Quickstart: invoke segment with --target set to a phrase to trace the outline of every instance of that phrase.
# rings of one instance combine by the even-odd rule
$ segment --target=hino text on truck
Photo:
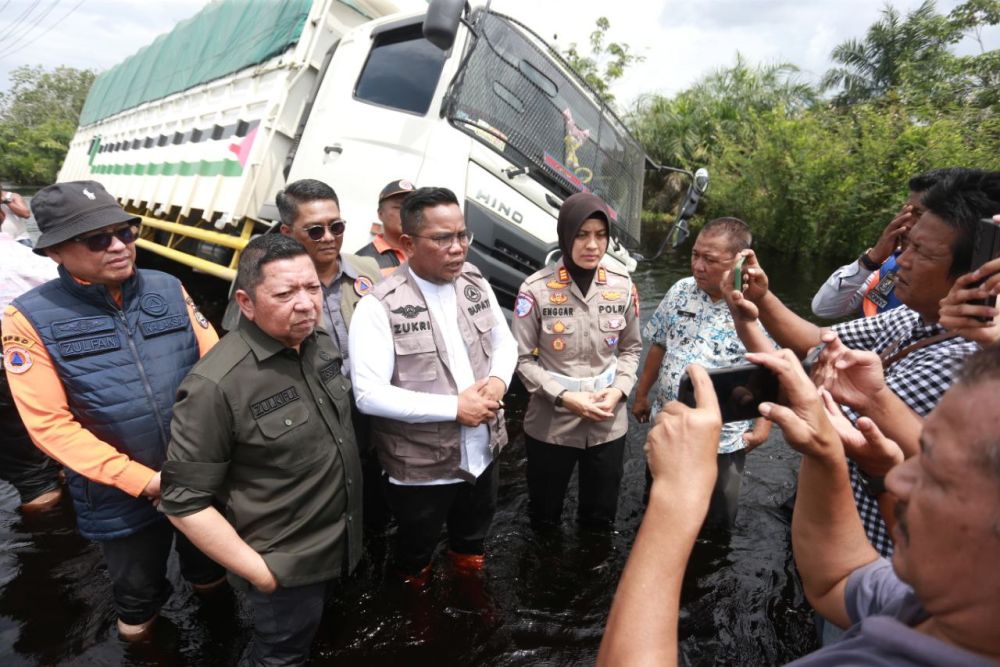
[[[644,171],[649,161],[622,122],[551,47],[524,24],[484,7],[471,10],[463,0],[433,0],[425,12],[400,14],[393,2],[376,0],[218,0],[95,80],[58,180],[98,179],[131,211],[144,218],[139,247],[223,280],[233,280],[239,252],[251,237],[272,227],[278,216],[273,197],[288,181],[316,177],[336,188],[347,227],[342,250],[354,252],[370,240],[379,189],[388,181],[404,177],[417,185],[448,186],[463,200],[467,225],[475,237],[468,256],[488,277],[503,308],[510,310],[522,279],[557,256],[555,217],[563,199],[576,191],[593,191],[608,203],[614,219],[609,255],[632,271],[637,261],[626,248],[638,245]],[[683,240],[684,224],[708,182],[700,169],[670,239]]]

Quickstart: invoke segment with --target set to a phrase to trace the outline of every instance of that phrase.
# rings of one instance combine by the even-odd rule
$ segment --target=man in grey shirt
[[[790,407],[762,402],[760,412],[780,426],[789,444],[803,454],[792,526],[793,551],[808,601],[825,617],[848,630],[840,640],[796,661],[795,665],[985,665],[1000,660],[1000,577],[996,572],[1000,548],[1000,351],[996,345],[969,357],[956,382],[926,418],[920,440],[920,453],[892,467],[902,453],[869,419],[858,420],[860,432],[843,439],[835,429],[814,386],[791,351],[747,355],[747,360],[766,366],[778,376]],[[654,479],[650,504],[617,591],[597,664],[673,664],[677,657],[678,600],[684,566],[706,508],[714,479],[714,452],[721,420],[710,379],[699,367],[690,366],[698,408],[669,403],[651,431],[646,446]],[[885,482],[897,518],[891,532],[896,544],[891,564],[869,545],[853,503],[845,449],[854,457],[865,451],[868,467],[891,468]]]

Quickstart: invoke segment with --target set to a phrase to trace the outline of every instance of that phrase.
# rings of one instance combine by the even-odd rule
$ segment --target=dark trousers
[[[384,486],[389,507],[398,524],[395,547],[396,566],[405,574],[416,575],[429,564],[440,537],[441,528],[446,524],[450,549],[456,553],[479,555],[484,554],[484,543],[496,510],[499,475],[499,464],[494,460],[474,483],[466,482],[429,486],[412,486],[393,484],[385,480]]]
[[[710,504],[704,526],[729,530],[734,526],[738,511],[742,477],[745,465],[746,449],[741,449],[734,452],[723,454],[717,454],[718,476],[711,495]],[[647,463],[646,470],[646,486],[643,499],[644,505],[648,503],[649,495],[652,482],[652,477]]]
[[[59,464],[48,457],[33,444],[15,407],[4,372],[0,378],[0,478],[12,484],[19,493],[22,504],[27,503],[42,495],[59,487]]]
[[[280,587],[267,595],[252,587],[245,595],[252,606],[254,617],[253,639],[242,664],[272,667],[304,664],[308,659],[311,646],[321,620],[329,581],[294,587]]]
[[[716,483],[713,489],[705,524],[708,526],[723,528],[727,530],[734,528],[738,509],[742,478],[745,466],[746,450],[741,449],[734,452],[717,455],[718,473]]]
[[[371,445],[370,430],[370,416],[362,413],[357,409],[353,395],[351,393],[352,421],[362,469],[362,499],[363,519],[366,529],[377,532],[385,531],[390,517],[383,482],[383,469],[378,459],[376,449]]]
[[[538,527],[559,525],[567,488],[574,469],[579,462],[579,490],[578,519],[582,524],[602,528],[613,526],[616,517],[618,496],[623,472],[625,436],[593,447],[581,448],[545,443],[525,434],[527,461],[527,481],[529,497],[529,516]]]
[[[183,534],[175,530],[167,520],[162,520],[131,535],[101,543],[108,573],[112,581],[114,605],[120,619],[125,623],[134,625],[146,622],[154,616],[171,595],[173,588],[166,576],[167,563],[172,543],[177,550],[181,572],[185,579],[194,584],[206,584],[216,581],[225,575],[225,570],[198,550]]]

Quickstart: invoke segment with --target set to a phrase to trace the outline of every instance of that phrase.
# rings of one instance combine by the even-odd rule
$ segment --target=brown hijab
[[[606,205],[601,198],[593,194],[580,192],[572,195],[565,200],[560,209],[557,222],[557,232],[559,246],[562,252],[563,262],[582,294],[586,295],[592,282],[596,269],[583,269],[574,263],[572,257],[572,251],[574,240],[583,224],[590,218],[603,219],[606,229],[610,234],[609,222],[610,218]]]

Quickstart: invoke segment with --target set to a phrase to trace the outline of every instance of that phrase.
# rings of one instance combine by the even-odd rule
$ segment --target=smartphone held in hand
[[[975,271],[988,261],[1000,256],[1000,225],[989,219],[982,219],[978,222],[973,250],[970,271]],[[971,304],[995,307],[997,297],[993,295],[982,299],[975,299],[970,301]],[[988,323],[993,318],[977,318]],[[979,285],[984,281],[980,280],[974,286]]]

